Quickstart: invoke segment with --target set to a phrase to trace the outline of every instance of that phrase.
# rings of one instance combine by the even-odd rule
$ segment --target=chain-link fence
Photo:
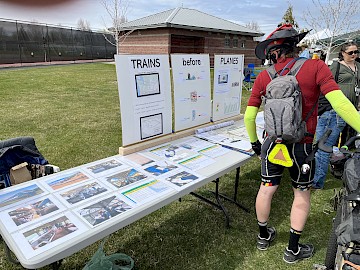
[[[25,23],[17,21],[0,21],[0,64],[25,63],[41,62],[62,61],[90,60],[101,59],[113,59],[116,52],[116,47],[109,43],[106,39],[110,40],[115,45],[113,35],[96,32],[88,31],[37,24]]]

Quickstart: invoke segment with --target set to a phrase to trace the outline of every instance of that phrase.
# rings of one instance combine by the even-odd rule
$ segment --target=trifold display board
[[[214,82],[213,109],[211,105],[211,93],[210,60],[208,54],[171,54],[174,103],[172,105],[172,98],[169,59],[169,55],[115,55],[122,125],[122,146],[128,146],[152,138],[172,133],[172,114],[174,110],[174,131],[183,130],[209,123],[211,118],[216,121],[235,116],[240,114],[240,110],[244,55],[215,55]]]
[[[171,59],[173,76],[174,90],[175,131],[183,130],[189,128],[210,122],[211,116],[211,95],[210,72],[209,54],[172,54]]]
[[[215,55],[214,64],[214,81],[213,104],[213,121],[217,121],[226,118],[234,116],[240,114],[241,105],[242,85],[243,72],[244,62],[244,55]]]
[[[116,66],[120,104],[122,127],[122,142],[123,146],[139,142],[146,139],[161,135],[172,133],[172,117],[170,72],[168,55],[115,55]]]

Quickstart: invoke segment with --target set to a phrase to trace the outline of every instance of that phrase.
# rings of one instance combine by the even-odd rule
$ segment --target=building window
[[[236,38],[237,39],[233,39],[233,47],[236,47],[234,48],[238,47],[238,39]]]
[[[226,36],[225,38],[225,42],[224,43],[225,47],[230,47],[231,43],[230,45],[231,42],[230,37]]]
[[[246,44],[245,40],[242,40],[241,43],[241,48],[245,48],[245,42]]]

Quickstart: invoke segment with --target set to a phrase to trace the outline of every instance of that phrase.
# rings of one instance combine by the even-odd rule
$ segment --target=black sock
[[[267,222],[265,222],[263,223],[258,221],[259,229],[260,233],[260,237],[263,238],[267,239],[269,237],[269,233],[267,229]]]
[[[298,252],[298,245],[299,241],[302,231],[298,231],[292,228],[290,230],[290,235],[288,249],[293,251],[294,253]]]

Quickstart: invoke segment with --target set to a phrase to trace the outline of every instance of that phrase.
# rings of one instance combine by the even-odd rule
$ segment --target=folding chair
[[[251,91],[252,89],[253,82],[251,74],[252,74],[252,70],[249,68],[244,68],[244,75],[243,84],[244,88],[248,91]]]

